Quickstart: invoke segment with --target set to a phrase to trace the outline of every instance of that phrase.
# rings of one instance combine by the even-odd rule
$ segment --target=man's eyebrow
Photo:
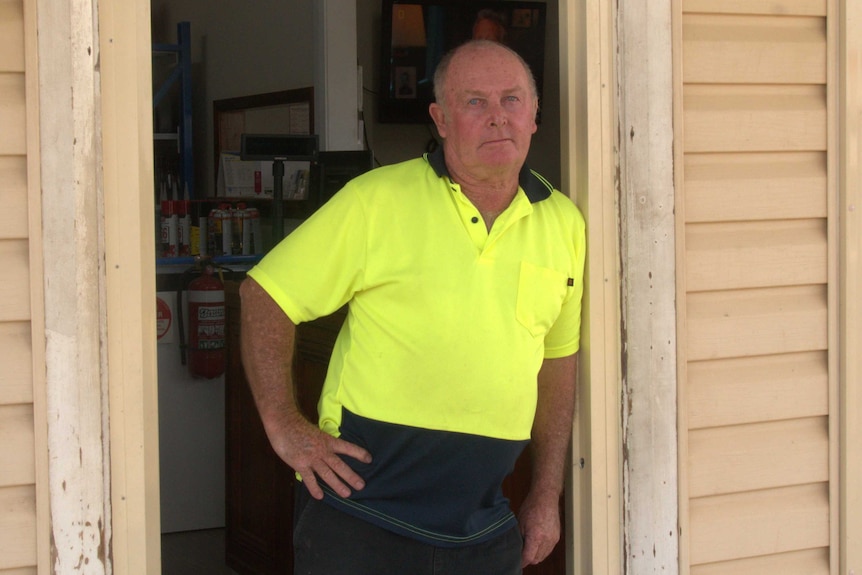
[[[462,94],[469,96],[481,96],[486,97],[491,93],[485,90],[477,89],[464,89]],[[509,95],[529,91],[525,88],[520,86],[513,86],[501,91],[505,95]]]
[[[462,91],[464,92],[463,93],[468,96],[486,96],[487,92],[482,90],[476,89],[466,89]]]

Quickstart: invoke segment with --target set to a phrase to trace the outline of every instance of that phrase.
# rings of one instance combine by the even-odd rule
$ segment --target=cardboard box
[[[273,161],[241,161],[239,152],[223,152],[220,157],[217,179],[217,197],[232,198],[272,198],[274,189],[272,167]],[[284,161],[284,177],[282,186],[283,198],[287,200],[300,200],[308,198],[308,190],[310,162]]]

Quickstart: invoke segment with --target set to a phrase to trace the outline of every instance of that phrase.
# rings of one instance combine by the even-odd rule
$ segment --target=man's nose
[[[488,111],[489,125],[498,127],[507,124],[507,115],[505,110],[501,104],[495,104],[490,107]]]

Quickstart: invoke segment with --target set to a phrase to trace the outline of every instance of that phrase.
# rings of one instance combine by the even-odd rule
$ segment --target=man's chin
[[[501,170],[513,169],[520,169],[526,159],[521,155],[510,149],[509,151],[502,150],[497,153],[487,154],[482,157],[483,163],[489,168]]]

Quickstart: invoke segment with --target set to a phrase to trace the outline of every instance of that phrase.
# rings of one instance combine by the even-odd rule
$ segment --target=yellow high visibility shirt
[[[436,154],[373,170],[354,179],[261,260],[249,273],[273,298],[295,324],[330,314],[348,303],[347,317],[336,342],[319,405],[321,429],[367,447],[374,458],[373,469],[350,462],[366,479],[367,487],[339,505],[382,526],[433,542],[465,543],[489,536],[513,521],[502,496],[491,497],[529,439],[537,401],[537,375],[543,359],[569,356],[578,350],[585,251],[585,220],[571,200],[529,169],[522,170],[518,194],[488,231],[478,210],[449,178],[441,149]],[[446,480],[464,501],[438,491]],[[474,495],[463,493],[465,484],[476,485]]]

